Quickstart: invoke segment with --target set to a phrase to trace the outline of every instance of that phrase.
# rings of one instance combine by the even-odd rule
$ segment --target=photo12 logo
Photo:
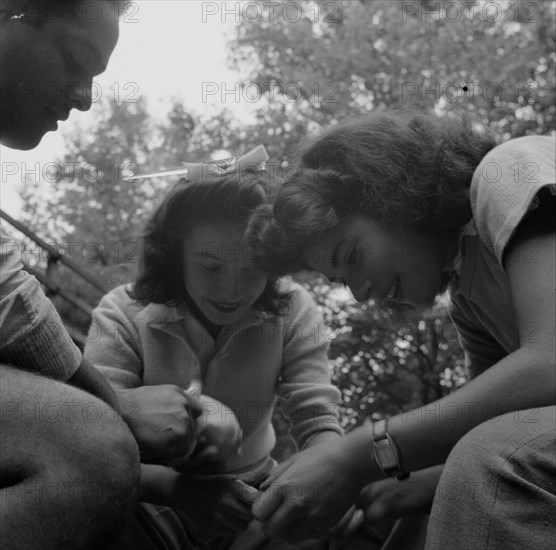
[[[431,1],[413,0],[400,2],[403,23],[415,18],[419,19],[422,23],[433,22],[453,23],[468,22],[472,23],[480,20],[494,24],[505,18],[509,20],[521,23],[538,23],[539,2],[525,2],[521,1],[509,2],[481,2],[476,0],[452,1]]]
[[[537,82],[532,80],[524,82],[489,82],[471,81],[457,82],[451,81],[443,83],[436,81],[425,80],[421,81],[407,81],[402,83],[402,102],[417,101],[428,101],[454,103],[466,101],[471,102],[480,99],[490,102],[507,101],[516,103],[521,102],[533,103],[537,95],[539,86]]]
[[[38,162],[30,163],[3,162],[0,166],[2,184],[17,180],[22,183],[29,181],[37,184],[41,182],[56,183],[63,179],[71,183],[77,180],[95,184],[108,176],[114,184],[133,176],[138,172],[138,165],[132,161],[117,162],[103,170],[99,163],[94,162],[72,161],[67,160],[63,162],[53,161],[42,164]]]
[[[42,84],[37,84],[32,87],[27,87],[21,82],[8,81],[0,83],[0,104],[7,104],[10,100],[15,99],[22,103],[33,104],[49,103],[63,98],[72,104],[77,101],[83,101],[88,104],[93,104],[98,102],[105,96],[115,103],[140,103],[139,86],[136,82],[127,82],[123,83],[115,82],[108,87],[108,91],[104,91],[98,82],[91,82],[89,86],[83,87],[79,82],[69,82],[59,83],[54,81]]]
[[[298,103],[302,101],[309,101],[315,104],[339,103],[339,86],[337,82],[327,82],[323,84],[314,81],[308,88],[299,82],[293,82],[281,83],[273,80],[260,83],[256,82],[237,82],[229,84],[224,82],[202,82],[202,102],[206,103],[209,98],[219,98],[221,103],[232,101],[236,103],[244,102],[249,103],[256,103],[264,98],[271,103],[279,102],[284,103]]]
[[[78,19],[90,22],[97,22],[108,17],[119,23],[139,23],[137,16],[140,10],[139,2],[123,1],[114,0],[110,1],[91,0],[70,2],[49,2],[45,1],[35,2],[8,0],[2,2],[2,21],[24,19],[29,22],[52,23],[60,22],[72,24]]]
[[[297,2],[293,1],[288,2],[264,0],[260,1],[236,2],[224,1],[218,2],[202,1],[202,22],[205,23],[211,20],[216,20],[222,23],[233,22],[237,24],[242,23],[274,23],[278,21],[284,21],[290,23],[295,23],[306,20],[312,23],[326,22],[333,23],[341,20],[341,2],[337,1],[322,2],[312,1]]]

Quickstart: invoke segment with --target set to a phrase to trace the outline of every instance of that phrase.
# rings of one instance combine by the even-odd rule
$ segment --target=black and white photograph
[[[554,550],[556,535],[556,0],[0,0],[0,549],[5,550]]]

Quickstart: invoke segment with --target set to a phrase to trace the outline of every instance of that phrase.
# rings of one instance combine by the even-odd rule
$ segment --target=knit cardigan
[[[186,389],[193,379],[202,380],[202,392],[226,404],[234,411],[243,431],[242,455],[229,465],[230,471],[247,469],[267,457],[275,444],[275,435],[271,421],[273,409],[279,397],[283,399],[284,412],[291,421],[291,433],[301,449],[315,435],[324,431],[342,432],[338,419],[339,390],[331,384],[327,355],[327,330],[312,298],[303,288],[286,279],[281,282],[291,294],[290,306],[284,315],[263,314],[252,309],[230,326],[225,326],[215,341],[186,307],[171,307],[152,303],[144,307],[138,306],[128,295],[124,286],[118,287],[105,296],[95,310],[84,354],[109,380],[115,389],[164,384],[172,384]]]

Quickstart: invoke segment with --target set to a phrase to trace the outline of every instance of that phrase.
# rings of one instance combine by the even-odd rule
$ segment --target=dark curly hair
[[[395,229],[410,229],[430,236],[455,237],[461,227],[471,219],[472,214],[469,199],[469,190],[473,174],[481,160],[497,143],[488,132],[475,128],[467,119],[441,118],[432,114],[415,114],[382,111],[374,114],[347,118],[307,144],[301,151],[301,169],[287,179],[278,192],[274,206],[274,220],[266,229],[266,239],[276,247],[297,244],[299,254],[294,262],[282,256],[274,264],[288,264],[294,270],[304,248],[333,232],[347,217],[359,214],[373,219],[385,227]]]
[[[144,229],[138,276],[133,286],[127,293],[140,304],[157,303],[173,306],[180,304],[188,299],[183,280],[182,255],[182,240],[198,223],[229,221],[244,224],[246,228],[244,239],[250,250],[250,256],[255,256],[261,245],[258,236],[260,232],[260,222],[250,220],[255,209],[270,202],[273,188],[265,171],[233,173],[224,177],[214,176],[191,182],[180,181],[172,189],[148,220]],[[289,294],[280,290],[278,277],[269,277],[263,292],[254,305],[257,310],[278,315],[289,305]]]

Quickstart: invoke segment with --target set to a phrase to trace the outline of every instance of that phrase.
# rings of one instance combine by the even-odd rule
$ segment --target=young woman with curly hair
[[[450,288],[450,313],[459,334],[471,380],[450,395],[424,407],[355,429],[340,441],[300,453],[275,470],[269,488],[255,504],[254,511],[269,533],[294,539],[335,521],[355,500],[364,511],[367,522],[429,511],[426,549],[513,548],[553,547],[556,498],[555,431],[555,319],[554,137],[529,136],[497,145],[487,133],[461,120],[444,117],[380,112],[343,121],[313,141],[302,153],[302,170],[280,188],[274,205],[274,219],[266,229],[266,240],[275,252],[267,265],[277,273],[308,268],[349,286],[355,298],[427,308],[443,290]],[[293,483],[300,497],[293,503],[283,496]],[[323,487],[318,501],[311,500],[311,487]],[[401,482],[383,478],[403,478],[411,472],[411,478]]]

